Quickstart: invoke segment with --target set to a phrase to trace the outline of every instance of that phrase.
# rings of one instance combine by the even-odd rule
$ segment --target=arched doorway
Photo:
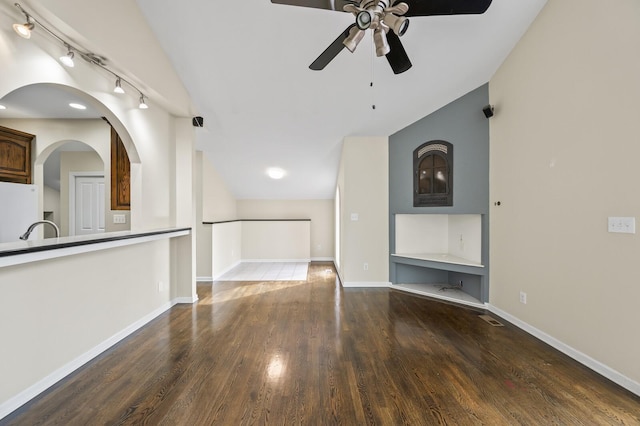
[[[40,198],[38,213],[39,218],[54,218],[54,222],[59,224],[63,236],[76,234],[69,222],[73,215],[68,213],[69,194],[68,185],[69,177],[68,170],[52,184],[50,169],[59,167],[61,157],[85,156],[100,160],[84,162],[91,165],[92,170],[81,169],[96,176],[101,174],[104,180],[104,230],[109,231],[131,230],[131,210],[136,208],[135,202],[123,208],[111,210],[111,169],[112,133],[116,134],[126,157],[139,168],[139,158],[134,144],[124,126],[106,106],[86,93],[74,88],[58,84],[38,83],[19,88],[7,94],[1,100],[3,105],[7,107],[0,116],[0,125],[24,131],[37,136],[32,144],[33,172],[33,183],[39,186]],[[69,103],[80,103],[87,107],[83,110],[76,110],[69,107]],[[55,198],[61,202],[56,207]]]

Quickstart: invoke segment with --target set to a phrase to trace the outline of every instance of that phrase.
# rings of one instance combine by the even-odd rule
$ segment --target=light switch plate
[[[114,214],[113,217],[113,223],[116,224],[125,224],[126,222],[126,216],[122,214]]]
[[[351,221],[357,221],[359,220],[359,216],[358,213],[351,213],[350,217],[351,219]]]

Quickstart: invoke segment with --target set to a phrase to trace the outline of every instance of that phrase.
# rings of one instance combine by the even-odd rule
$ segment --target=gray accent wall
[[[489,250],[489,122],[481,109],[490,103],[487,83],[418,121],[397,132],[389,137],[389,209],[390,253],[395,253],[395,214],[482,214],[482,263],[486,266],[481,270],[475,269],[472,275],[480,277],[477,288],[469,288],[469,293],[479,297],[482,302],[488,302]],[[413,207],[413,151],[422,144],[432,140],[443,140],[453,144],[453,206],[445,207]],[[391,283],[429,282],[434,273],[426,262],[424,268],[408,267],[399,264],[390,257],[390,279]],[[464,268],[452,268],[448,278],[449,282],[459,279],[459,274],[465,272]]]

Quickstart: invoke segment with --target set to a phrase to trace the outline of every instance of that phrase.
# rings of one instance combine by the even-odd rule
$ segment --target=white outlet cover
[[[114,214],[113,217],[113,223],[116,224],[125,224],[126,222],[126,216],[122,214]]]
[[[613,233],[624,233],[635,234],[635,217],[608,217],[608,232]]]

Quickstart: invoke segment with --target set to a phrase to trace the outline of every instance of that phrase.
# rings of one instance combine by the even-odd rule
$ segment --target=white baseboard
[[[0,419],[5,417],[35,397],[108,349],[144,326],[169,309],[177,303],[193,303],[190,298],[178,298],[161,306],[127,327],[78,357],[68,363],[8,400],[0,404]]]
[[[391,284],[390,282],[342,282],[342,286],[345,288],[388,288],[392,285]]]
[[[308,263],[312,260],[309,258],[298,258],[294,259],[242,259],[240,263]]]
[[[330,257],[312,257],[311,260],[311,262],[334,262],[334,258]]]
[[[213,277],[212,276],[209,276],[205,277],[196,277],[196,281],[199,282],[210,282],[214,281]]]
[[[173,301],[172,306],[176,304],[192,304],[196,303],[199,299],[197,295],[196,295],[192,297],[183,297],[175,298]]]
[[[487,309],[498,316],[503,318],[530,334],[534,336],[575,360],[633,393],[640,396],[640,384],[606,365],[575,349],[550,335],[534,327],[512,315],[492,305],[487,304]]]

